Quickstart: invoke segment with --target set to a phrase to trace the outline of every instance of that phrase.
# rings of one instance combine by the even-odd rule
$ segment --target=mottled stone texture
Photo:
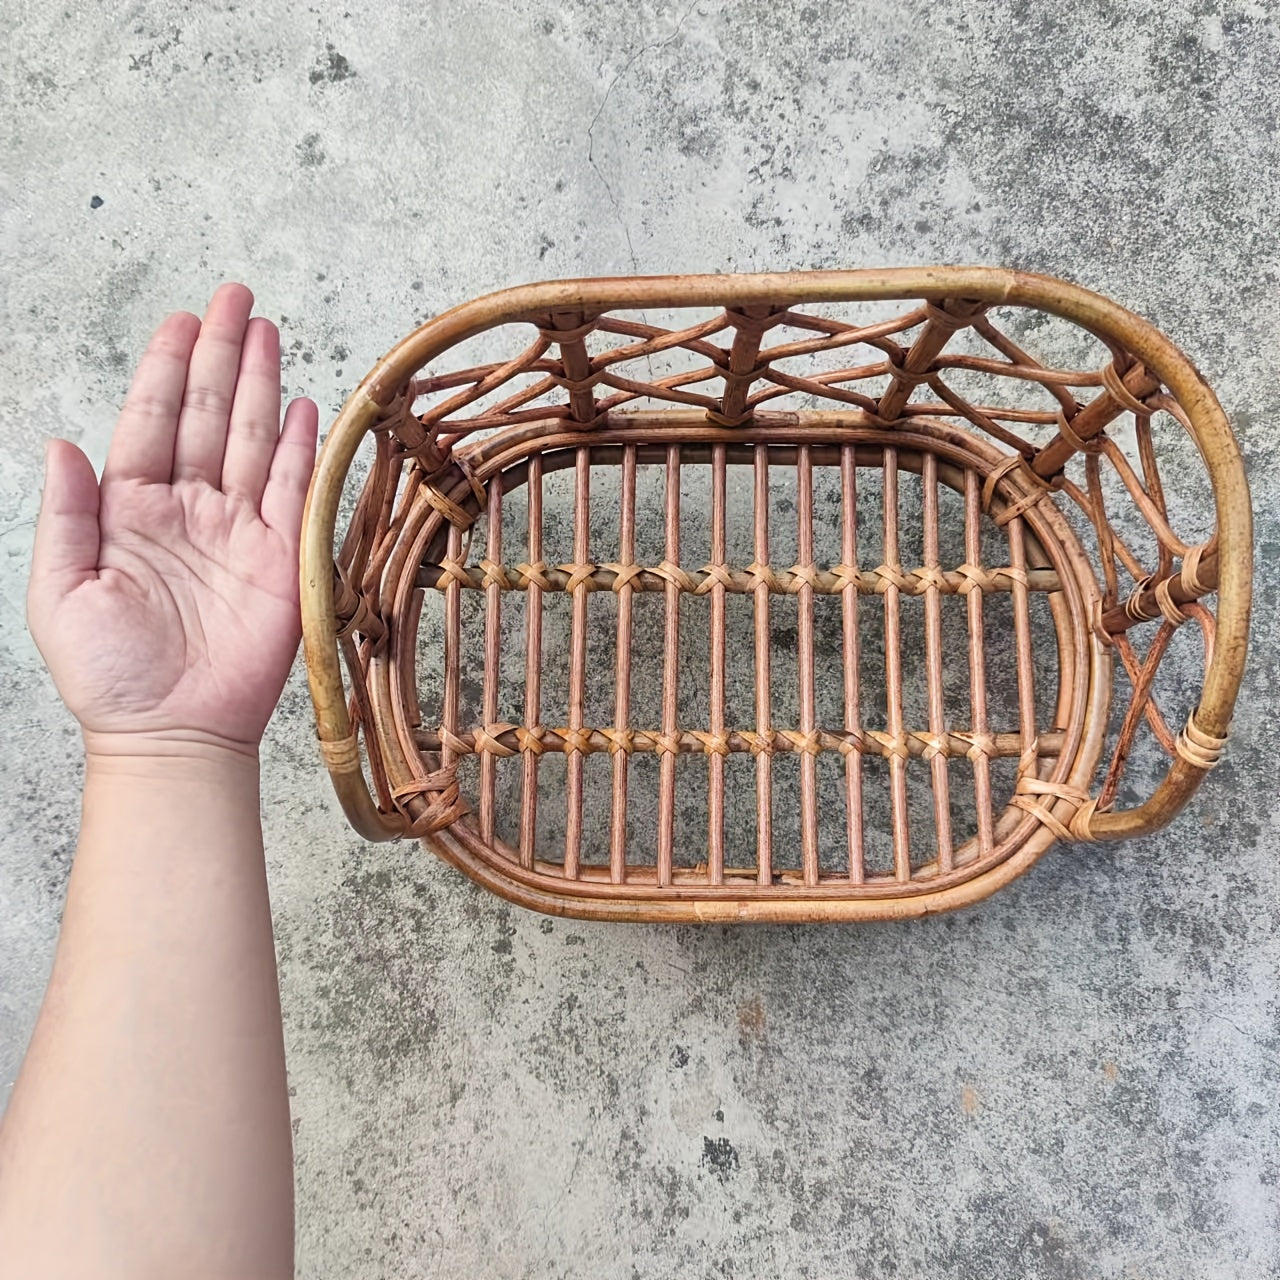
[[[1276,786],[1280,731],[1269,688],[1277,658],[1276,294],[1280,38],[1268,5],[1209,0],[898,4],[608,0],[287,5],[17,2],[6,20],[0,503],[0,693],[5,707],[0,870],[0,1085],[12,1081],[49,967],[74,835],[79,769],[76,736],[23,629],[22,600],[45,437],[70,435],[100,461],[134,358],[165,309],[199,307],[219,279],[244,278],[283,331],[288,391],[316,396],[326,420],[376,356],[425,316],[480,292],[529,279],[588,274],[950,262],[1004,263],[1062,274],[1113,295],[1168,329],[1216,385],[1245,447],[1260,521],[1253,664],[1228,759],[1172,831],[1129,846],[1062,849],[985,905],[956,916],[883,927],[718,929],[598,926],[553,921],[504,905],[412,846],[366,847],[346,827],[319,766],[301,671],[292,679],[265,748],[266,835],[282,972],[298,1158],[299,1273],[307,1278],[695,1276],[1256,1277],[1280,1275],[1276,1201],[1280,1154]]]

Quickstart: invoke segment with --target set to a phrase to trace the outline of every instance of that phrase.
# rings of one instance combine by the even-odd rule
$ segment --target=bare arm
[[[290,1134],[274,953],[258,822],[256,760],[217,748],[197,748],[163,761],[146,756],[103,757],[87,764],[83,824],[51,983],[0,1139],[0,1273],[27,1276],[185,1276],[287,1277],[292,1274],[292,1186]]]
[[[86,775],[81,832],[50,986],[0,1133],[0,1276],[287,1278],[293,1261],[291,1142],[276,973],[259,821],[257,746],[297,647],[296,551],[302,503],[315,446],[315,406],[296,401],[279,432],[279,337],[268,321],[247,321],[253,298],[242,286],[223,286],[204,319],[174,315],[158,331],[136,376],[100,483],[81,452],[63,441],[51,445],[28,602],[32,630],[62,695],[85,729]]]

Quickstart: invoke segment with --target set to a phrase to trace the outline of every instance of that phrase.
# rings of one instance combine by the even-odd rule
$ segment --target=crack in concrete
[[[648,53],[664,49],[678,38],[700,0],[692,0],[679,19],[670,35],[664,39],[644,45],[629,58],[611,80],[588,126],[588,162],[603,186],[617,220],[623,232],[633,273],[639,273],[639,265],[628,224],[622,213],[621,205],[612,186],[605,177],[594,156],[594,130],[615,88],[638,61]]]
[[[1230,1017],[1196,1005],[1176,1005],[1177,1010],[1188,1012],[1194,1012],[1203,1017],[1221,1022],[1233,1029],[1256,1050],[1260,1057],[1274,1068],[1280,1069],[1280,1060],[1253,1034],[1240,1025]]]

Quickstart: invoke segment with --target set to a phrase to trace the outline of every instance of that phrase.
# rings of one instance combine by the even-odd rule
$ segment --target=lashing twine
[[[435,742],[460,756],[490,754],[505,758],[524,752],[540,756],[548,752],[590,755],[605,751],[612,755],[650,752],[659,755],[693,754],[727,756],[744,749],[757,756],[779,754],[817,755],[832,750],[844,756],[865,754],[902,759],[965,758],[972,762],[999,756],[997,737],[987,732],[908,730],[892,735],[882,731],[850,727],[837,732],[817,728],[809,730],[766,728],[756,730],[714,731],[691,729],[666,731],[598,726],[576,728],[539,726],[528,728],[500,721],[474,728],[469,738],[462,738],[440,727]],[[1037,758],[1033,750],[1020,767],[1032,769]]]
[[[696,593],[696,585],[690,575],[679,566],[668,559],[663,559],[652,571],[666,581],[676,586],[681,592]]]
[[[1127,409],[1141,416],[1150,416],[1153,412],[1151,408],[1133,396],[1124,383],[1124,378],[1113,360],[1101,370],[1102,384],[1107,392]],[[1145,374],[1145,368],[1139,363],[1135,363],[1129,371],[1136,370]]]
[[[956,332],[971,325],[980,312],[970,316],[960,317],[953,315],[931,301],[925,301],[924,310],[928,321],[950,333]]]
[[[469,530],[478,516],[487,506],[487,491],[463,457],[451,453],[446,460],[425,475],[421,487],[422,495],[448,522],[463,531]],[[442,478],[454,470],[466,480],[476,500],[477,506],[476,514],[472,514],[448,495],[441,486]]]
[[[716,755],[726,757],[731,754],[728,736],[725,732],[713,733],[694,730],[691,735],[702,745],[705,754],[709,756]]]
[[[593,317],[579,325],[563,329],[559,329],[551,327],[535,326],[540,337],[552,344],[561,344],[577,342],[584,339],[596,328],[597,317]]]
[[[1091,833],[1091,824],[1098,802],[1083,789],[1064,782],[1043,781],[1030,772],[1021,772],[1010,804],[1034,816],[1058,838],[1065,841],[1092,842],[1097,838]],[[1075,807],[1071,816],[1065,824],[1049,807],[1054,800],[1064,801]]]
[[[839,563],[832,567],[831,572],[840,584],[839,590],[842,592],[851,587],[857,590],[863,584],[863,576],[861,571],[858,567]]]
[[[875,584],[875,593],[883,595],[888,589],[892,585],[900,590],[910,591],[911,584],[897,567],[882,563],[873,570],[876,579]]]
[[[1175,741],[1175,747],[1178,757],[1194,767],[1207,771],[1219,764],[1228,740],[1225,736],[1219,737],[1206,732],[1197,725],[1193,711]]]
[[[535,326],[540,337],[545,343],[559,345],[561,357],[558,369],[545,370],[545,375],[550,382],[569,393],[570,397],[584,393],[591,394],[599,383],[609,375],[608,363],[603,363],[597,368],[592,368],[592,359],[583,346],[576,354],[586,359],[588,372],[575,378],[566,372],[564,358],[566,346],[580,345],[596,328],[598,317],[593,314],[580,323],[563,328],[543,325]],[[580,418],[573,413],[562,419],[564,426],[574,430],[589,431],[604,421],[608,415],[597,410],[587,419]],[[594,409],[599,403],[592,394],[591,402]]]
[[[784,322],[789,308],[785,307],[770,308],[766,314],[755,318],[733,308],[725,308],[725,317],[726,323],[741,332],[758,340],[770,329]]]
[[[612,572],[616,575],[610,587],[615,593],[620,591],[629,584],[633,584],[635,579],[643,572],[643,566],[633,563],[624,565],[619,563],[611,562],[599,566]]]
[[[1166,621],[1176,627],[1186,621],[1187,616],[1173,599],[1171,593],[1171,579],[1165,578],[1156,584],[1154,594],[1159,611]]]
[[[733,581],[731,571],[728,565],[721,563],[714,563],[703,566],[701,572],[707,575],[702,582],[697,585],[694,590],[695,595],[706,595],[717,585],[723,586],[727,589],[731,586]]]
[[[934,368],[919,372],[907,370],[901,362],[906,356],[899,351],[897,358],[891,357],[887,373],[894,381],[903,385],[910,390],[929,381],[937,372]]]
[[[776,730],[776,735],[781,737],[791,744],[796,753],[817,756],[822,750],[820,733],[813,731],[804,732],[793,730]]]
[[[1074,451],[1082,453],[1099,452],[1101,448],[1101,442],[1097,436],[1087,439],[1077,434],[1063,411],[1059,410],[1056,416],[1056,423],[1058,431],[1064,440]]]
[[[804,585],[816,590],[818,582],[816,565],[808,564],[802,565],[796,564],[789,571],[791,578],[786,590],[791,594],[799,594]]]
[[[747,409],[736,415],[726,415],[716,409],[708,408],[705,412],[706,419],[712,424],[730,429],[742,426],[750,421],[753,415],[752,411]]]
[[[387,625],[379,614],[373,608],[367,596],[353,587],[342,569],[335,565],[334,582],[334,609],[337,638],[344,639],[358,633],[381,645],[388,633]]]
[[[947,586],[947,580],[941,568],[935,565],[916,568],[910,574],[906,575],[907,579],[914,578],[919,585],[927,589],[931,587],[936,589],[945,590]]]
[[[463,475],[476,499],[479,512],[487,507],[487,491],[463,456],[457,456],[452,459],[453,464]]]
[[[1209,585],[1200,579],[1199,572],[1201,561],[1208,544],[1198,544],[1191,547],[1185,555],[1179,576],[1183,587],[1190,595],[1197,598],[1207,593],[1210,589]]]
[[[383,407],[373,427],[374,432],[389,432],[396,437],[405,455],[417,459],[427,472],[433,473],[447,464],[450,456],[450,448],[441,448],[438,442],[437,426],[425,426],[412,411],[418,392],[417,379],[410,377],[390,403]]]
[[[496,563],[486,556],[479,563],[483,582],[486,587],[496,586],[503,590],[510,590],[512,585],[505,566]]]
[[[392,802],[409,824],[406,833],[411,836],[420,837],[446,828],[470,810],[469,806],[461,796],[456,776],[457,764],[450,764],[420,777],[392,791]],[[429,797],[426,806],[417,817],[413,818],[408,801],[421,797]]]
[[[995,754],[996,744],[993,736],[989,734],[981,734],[965,731],[956,731],[950,735],[969,744],[965,754],[970,761],[975,763],[981,759],[989,759]]]
[[[456,503],[442,491],[431,479],[423,482],[422,491],[428,502],[450,523],[461,529],[467,528],[473,521],[465,509]]]
[[[965,561],[957,567],[956,572],[962,576],[963,580],[957,589],[962,596],[967,596],[972,590],[991,591],[995,585],[993,575],[980,565],[975,565]]]
[[[778,589],[778,582],[771,566],[754,561],[747,566],[745,571],[748,575],[750,587],[753,592],[761,586],[767,587],[771,593]]]
[[[1043,491],[1024,495],[1001,510],[994,518],[996,525],[1002,527],[1014,519],[1024,514],[1039,502],[1040,502],[1044,495]]]
[[[1189,548],[1183,559],[1182,567],[1176,576],[1171,574],[1158,580],[1151,574],[1137,582],[1122,606],[1126,616],[1134,622],[1150,621],[1161,615],[1173,627],[1181,626],[1190,616],[1185,607],[1173,598],[1172,589],[1175,580],[1189,597],[1195,599],[1207,593],[1212,588],[1199,577],[1200,565],[1208,544],[1199,544]],[[1153,595],[1156,607],[1154,613],[1145,605],[1144,598],[1149,591]]]
[[[438,565],[441,578],[447,578],[457,582],[461,586],[467,586],[471,582],[467,565],[458,560],[446,557],[441,560]]]
[[[596,570],[597,565],[587,562],[577,564],[564,564],[557,567],[569,576],[565,586],[565,592],[574,593],[579,587],[586,586],[589,591],[594,587],[590,579]]]
[[[1095,636],[1103,645],[1111,647],[1115,645],[1115,639],[1104,624],[1105,601],[1100,598],[1094,598],[1090,610],[1090,627]]]
[[[913,731],[908,735],[923,744],[922,756],[923,760],[931,760],[937,756],[945,756],[947,752],[947,745],[941,736],[925,731]]]
[[[563,728],[556,731],[564,744],[564,754],[569,755],[589,754],[591,747],[590,741],[592,730],[579,728]]]
[[[987,475],[981,491],[981,504],[984,511],[990,512],[997,489],[1015,469],[1030,487],[1030,492],[1009,499],[1005,507],[993,516],[994,522],[1002,527],[1034,506],[1051,490],[1051,485],[1031,468],[1023,454],[1013,453],[997,464]]]
[[[466,740],[459,737],[446,726],[441,726],[439,732],[442,746],[456,755],[468,755],[473,750]]]
[[[532,564],[524,562],[514,567],[513,571],[527,587],[533,585],[545,591],[553,590],[552,583],[546,575],[549,567],[545,561],[540,560]]]
[[[517,755],[517,749],[504,745],[500,740],[499,735],[514,730],[516,726],[506,723],[494,723],[474,729],[474,749],[476,753],[486,752],[502,758],[509,758]]]
[[[596,370],[583,378],[574,378],[567,375],[549,371],[545,373],[546,378],[555,385],[571,393],[594,389],[610,372],[607,366]]]
[[[357,732],[353,731],[347,737],[333,740],[319,740],[319,746],[326,766],[332,774],[346,774],[357,772],[360,767]]]

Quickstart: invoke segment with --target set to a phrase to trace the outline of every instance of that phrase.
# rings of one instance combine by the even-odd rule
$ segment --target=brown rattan
[[[1250,594],[1251,512],[1241,458],[1219,403],[1192,363],[1157,329],[1107,299],[1061,280],[996,268],[941,268],[584,280],[527,285],[477,299],[423,324],[374,367],[341,410],[319,458],[305,517],[301,574],[305,649],[323,754],[350,822],[369,840],[414,836],[485,886],[529,907],[559,914],[630,920],[836,920],[902,917],[973,903],[1023,871],[1053,843],[1142,835],[1169,821],[1221,755],[1244,663]],[[650,724],[633,717],[637,603],[650,592],[662,599],[660,715]],[[705,721],[682,717],[682,627],[706,609]],[[711,557],[702,565],[681,557],[681,493],[692,474],[706,482]],[[568,596],[567,696],[544,697],[544,610]],[[637,475],[663,476],[662,558],[637,561]],[[1091,367],[1055,368],[1022,347],[1048,324],[1100,357]],[[779,720],[777,611],[793,611],[796,716]],[[754,760],[754,848],[726,847],[726,807],[739,802],[745,759]],[[612,467],[618,531],[609,547],[592,546],[593,477]],[[588,657],[589,613],[598,592],[616,600],[616,658]],[[705,790],[694,848],[677,821],[678,784],[695,770]],[[771,559],[782,482],[794,496],[794,564]],[[816,483],[838,526],[839,561],[824,563],[815,551]],[[551,825],[538,775],[563,755],[563,814]],[[844,711],[840,723],[819,723],[822,679],[835,661]],[[547,564],[544,534],[550,518],[571,523],[572,558]],[[755,715],[731,724],[726,689],[750,671]],[[838,654],[820,648],[814,612],[838,596]],[[727,612],[734,596],[752,613],[750,650],[731,647]],[[1185,703],[1189,653],[1203,667],[1178,723],[1165,718],[1162,681]],[[1145,741],[1169,757],[1162,777],[1130,778]],[[750,519],[753,560],[731,564],[727,548],[739,520]],[[751,476],[750,511],[731,509],[729,475],[740,466]],[[352,507],[347,474],[366,440],[374,455]],[[608,806],[607,840],[584,837],[584,811]],[[1185,621],[1202,633],[1203,645],[1166,662]],[[956,503],[958,551],[948,558],[941,501]],[[553,476],[572,472],[572,499],[546,510]],[[419,643],[426,603],[437,612],[444,644]],[[483,601],[483,637],[464,626],[463,599]],[[591,790],[587,764],[607,754],[608,786]],[[946,689],[968,671],[964,715],[957,716]],[[523,616],[515,654],[503,604],[514,600]],[[475,340],[487,355],[461,369],[455,348]],[[612,722],[587,720],[602,683]],[[961,644],[942,623],[948,609],[964,615]],[[1012,622],[995,633],[989,610],[1001,599]],[[516,490],[528,519],[503,516]],[[1003,723],[992,709],[999,692],[1012,710]],[[991,686],[992,668],[1004,668],[1009,689]],[[880,512],[868,540],[868,493]],[[340,510],[351,514],[335,553]]]

